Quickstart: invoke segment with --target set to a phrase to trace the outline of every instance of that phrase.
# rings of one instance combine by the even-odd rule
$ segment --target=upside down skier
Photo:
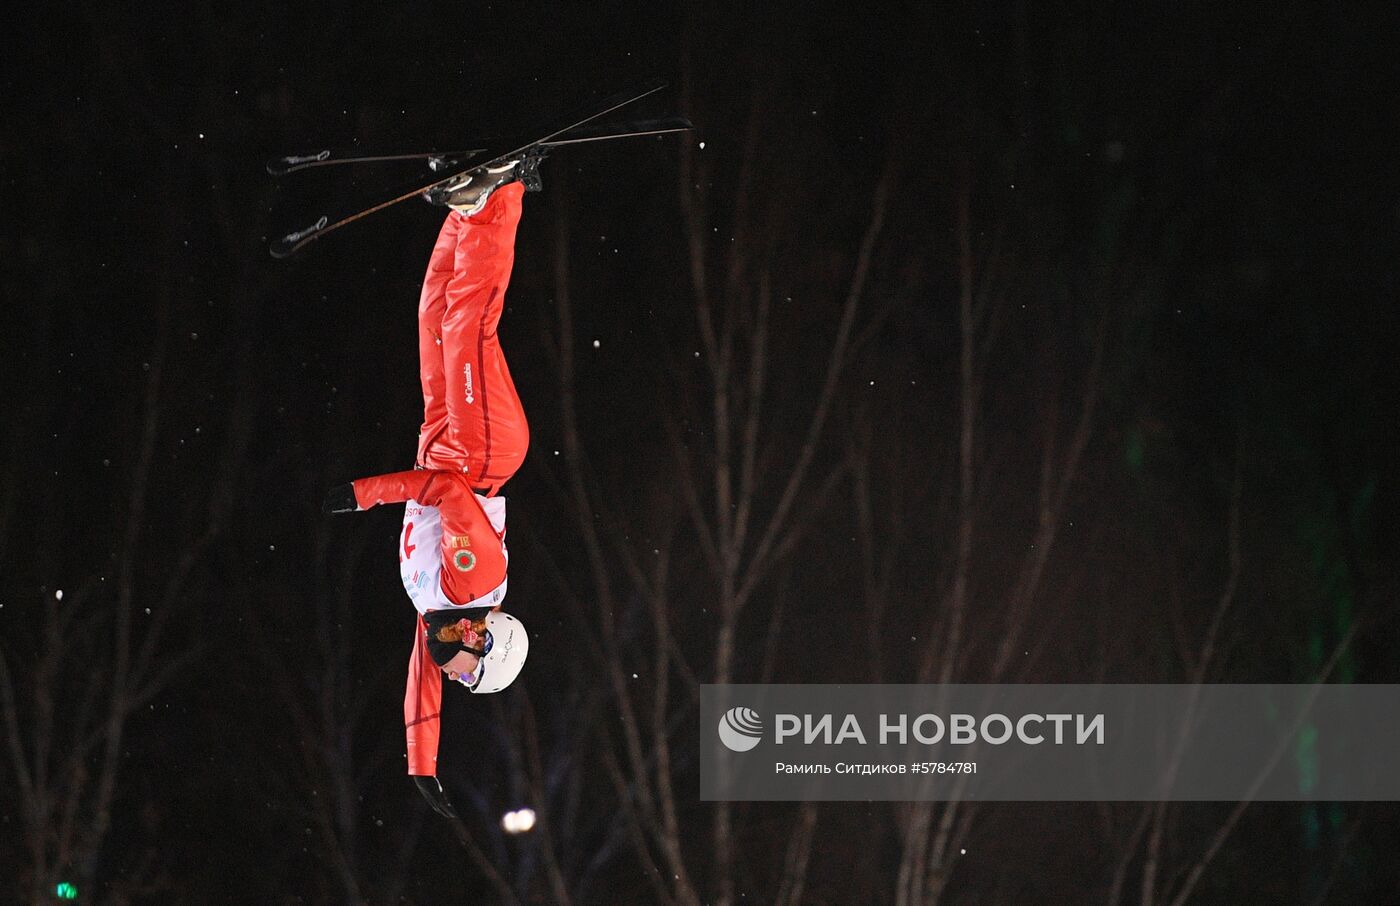
[[[539,157],[529,156],[465,178],[439,199],[451,207],[434,246],[423,283],[417,318],[424,414],[414,470],[366,478],[332,489],[325,504],[328,512],[361,511],[380,504],[405,503],[404,521],[398,550],[402,580],[418,614],[404,702],[408,771],[435,810],[451,819],[457,816],[436,778],[443,676],[477,694],[501,691],[518,677],[528,653],[529,638],[520,622],[499,610],[506,593],[505,498],[498,493],[524,461],[529,437],[527,421],[496,334],[514,258],[514,244],[525,188],[519,176],[533,173]]]

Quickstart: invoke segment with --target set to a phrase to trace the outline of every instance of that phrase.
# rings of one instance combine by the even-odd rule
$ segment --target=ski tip
[[[281,259],[288,257],[302,246],[315,239],[326,226],[329,218],[323,215],[316,222],[306,229],[290,233],[270,244],[269,249],[270,253],[274,258]]]
[[[330,158],[331,152],[328,148],[312,154],[304,155],[290,155],[273,158],[266,162],[267,172],[273,176],[282,176],[308,166],[312,166],[326,161]]]
[[[291,237],[284,237],[269,244],[269,254],[275,259],[282,260],[291,256],[296,250],[299,245],[295,242],[289,241]]]
[[[663,79],[659,78],[653,78],[642,81],[636,90],[637,96],[637,100],[654,95],[664,90],[669,87],[667,82]]]

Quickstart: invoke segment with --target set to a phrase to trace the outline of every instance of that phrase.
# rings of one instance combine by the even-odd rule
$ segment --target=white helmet
[[[511,615],[494,610],[485,617],[486,631],[483,649],[485,653],[474,673],[476,682],[468,687],[473,693],[495,693],[508,687],[519,675],[527,658],[529,647],[528,634],[520,621]]]

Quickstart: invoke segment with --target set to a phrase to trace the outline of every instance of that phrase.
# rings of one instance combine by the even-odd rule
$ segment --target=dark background
[[[0,493],[1,899],[49,903],[65,881],[87,902],[1173,902],[1380,902],[1400,899],[1394,807],[1375,805],[701,805],[697,800],[695,683],[723,681],[1396,682],[1397,407],[1391,324],[1396,293],[1395,68],[1391,25],[1290,2],[1259,11],[1225,4],[816,7],[366,4],[189,4],[174,12],[82,4],[7,23],[0,161],[4,472]],[[400,697],[413,620],[392,561],[399,513],[322,518],[318,504],[330,484],[411,465],[419,416],[414,317],[419,281],[442,213],[415,201],[374,216],[277,263],[265,243],[326,213],[367,203],[420,174],[403,163],[268,178],[265,158],[327,146],[375,151],[450,148],[526,125],[650,75],[674,86],[643,112],[691,116],[696,134],[566,149],[543,164],[544,193],[527,197],[502,335],[533,429],[531,456],[510,486],[511,608],[532,631],[532,663],[512,691],[484,703],[447,690],[441,779],[465,817],[459,831],[429,812],[403,774]],[[541,816],[532,835],[503,836],[499,815],[524,804]],[[1304,791],[1316,764],[1305,741],[1288,757]]]

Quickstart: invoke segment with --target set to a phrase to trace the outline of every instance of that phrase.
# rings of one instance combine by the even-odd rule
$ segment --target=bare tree
[[[987,463],[978,462],[984,448],[981,411],[986,393],[989,367],[1009,293],[1017,288],[1015,266],[1001,251],[1002,229],[996,230],[979,269],[972,214],[973,187],[971,161],[961,158],[954,195],[958,301],[958,416],[953,554],[947,593],[928,617],[925,654],[915,674],[918,682],[1010,682],[1034,660],[1015,657],[1033,623],[1032,613],[1083,456],[1092,435],[1107,334],[1107,318],[1101,317],[1095,330],[1090,364],[1082,378],[1076,416],[1067,438],[1062,437],[1055,403],[1044,408],[1039,476],[1034,499],[1034,529],[1009,589],[978,588],[974,569],[978,521],[997,494],[996,483],[988,480]],[[902,851],[893,900],[902,906],[940,903],[953,871],[952,853],[963,847],[980,806],[959,800],[966,781],[957,782],[948,801],[914,803],[896,808]],[[1001,595],[1006,607],[994,612],[987,605]],[[977,622],[970,635],[968,621],[975,599]]]
[[[334,884],[337,902],[396,901],[403,892],[424,823],[424,809],[415,810],[392,857],[366,860],[361,832],[367,817],[363,807],[372,777],[394,759],[398,736],[375,732],[373,748],[358,747],[367,706],[400,675],[396,669],[359,670],[354,661],[363,620],[356,620],[355,605],[362,602],[365,582],[360,570],[371,535],[363,524],[351,527],[335,525],[318,512],[305,507],[301,519],[311,527],[312,555],[306,596],[272,608],[245,601],[243,608],[266,682],[296,733],[291,738],[299,759],[296,771],[268,771],[278,785],[278,800],[289,804],[298,819],[315,830],[315,856],[326,865],[326,879]],[[290,655],[277,640],[290,637],[295,651]]]
[[[200,569],[208,551],[225,528],[234,501],[234,481],[245,456],[250,428],[246,393],[229,409],[225,446],[202,508],[188,514],[188,541],[176,553],[167,570],[153,576],[144,566],[165,554],[149,531],[149,504],[158,492],[155,483],[163,417],[178,389],[165,379],[171,325],[166,321],[158,326],[139,405],[139,433],[110,584],[104,575],[90,575],[69,592],[53,579],[46,580],[36,635],[25,643],[11,635],[0,649],[0,707],[8,737],[7,755],[20,799],[29,859],[29,899],[44,903],[55,882],[71,877],[90,888],[96,879],[97,859],[110,832],[124,766],[126,737],[133,716],[155,698],[194,660],[194,648],[173,656],[166,650],[171,624],[203,579]],[[72,514],[53,512],[57,520],[72,518]],[[78,638],[98,643],[74,645]]]
[[[1122,834],[1105,902],[1114,906],[1126,898],[1133,868],[1138,868],[1138,902],[1146,906],[1161,902],[1182,906],[1189,901],[1209,868],[1252,804],[1254,797],[1287,751],[1295,733],[1299,730],[1319,687],[1305,697],[1289,729],[1257,771],[1246,796],[1232,805],[1221,820],[1211,828],[1203,846],[1171,846],[1172,827],[1187,809],[1201,813],[1201,804],[1178,805],[1168,799],[1188,744],[1204,683],[1219,681],[1231,650],[1223,641],[1226,625],[1236,618],[1243,563],[1242,520],[1241,504],[1243,483],[1238,467],[1231,487],[1225,531],[1226,571],[1208,620],[1194,646],[1183,642],[1179,647],[1184,682],[1192,688],[1160,780],[1162,798],[1155,803],[1132,807],[1138,818],[1118,831]],[[1358,624],[1352,623],[1313,678],[1314,684],[1327,683],[1358,632]]]
[[[818,464],[842,381],[860,333],[857,329],[894,179],[892,165],[879,176],[868,210],[866,227],[844,288],[834,289],[835,328],[815,370],[823,376],[795,434],[775,426],[769,417],[774,290],[755,213],[746,207],[749,186],[755,181],[762,111],[755,104],[734,196],[734,242],[712,243],[706,183],[705,166],[689,148],[683,151],[679,185],[703,383],[694,385],[693,363],[677,367],[680,394],[706,441],[697,451],[678,417],[664,412],[661,420],[669,439],[668,487],[649,491],[637,502],[655,512],[619,512],[593,476],[576,415],[573,317],[567,215],[560,214],[555,246],[556,354],[565,458],[562,490],[570,504],[585,554],[586,581],[569,580],[574,595],[599,614],[595,651],[620,651],[638,615],[649,624],[651,652],[626,665],[616,656],[599,657],[617,719],[602,725],[601,756],[616,793],[627,833],[660,903],[733,902],[735,866],[733,811],[729,803],[715,803],[703,859],[709,891],[702,893],[677,802],[673,737],[677,721],[696,704],[696,656],[713,664],[706,679],[716,683],[734,682],[741,659],[768,664],[772,651],[740,650],[740,624],[753,600],[799,541],[847,468],[838,456],[833,466]],[[816,823],[815,807],[798,810],[791,845],[773,874],[780,899],[800,900]],[[698,653],[682,651],[674,626],[704,609],[707,640]],[[664,501],[673,493],[680,498],[679,512]]]

